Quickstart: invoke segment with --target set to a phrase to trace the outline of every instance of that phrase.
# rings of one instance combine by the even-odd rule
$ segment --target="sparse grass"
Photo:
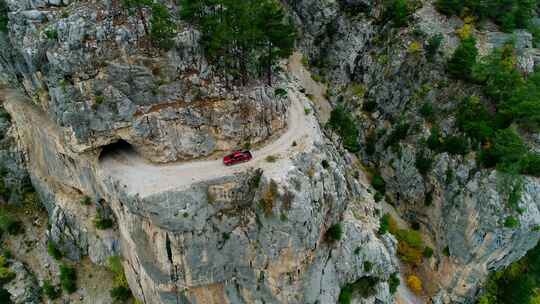
[[[114,274],[114,287],[110,290],[110,294],[113,299],[116,303],[122,303],[126,301],[131,298],[132,294],[128,284],[127,279],[125,275],[121,259],[119,256],[111,256],[108,260],[108,267],[110,271]]]
[[[372,263],[369,261],[364,261],[363,266],[364,271],[367,272],[371,272],[371,271],[373,268],[373,263]]]
[[[49,256],[53,257],[57,261],[62,259],[63,255],[61,251],[57,248],[56,244],[51,240],[49,240],[47,245],[47,249]]]
[[[341,240],[343,233],[342,225],[339,223],[332,225],[327,231],[325,235],[327,240],[331,242],[335,242]]]
[[[311,109],[309,108],[305,108],[304,111],[305,115],[307,115],[311,114]]]
[[[264,214],[268,217],[273,216],[273,209],[275,205],[275,202],[279,194],[278,191],[278,187],[277,183],[273,180],[271,180],[266,190],[263,192],[261,202]]]
[[[94,220],[95,227],[98,229],[103,230],[109,229],[113,227],[114,225],[114,223],[112,219],[104,216],[102,212],[98,209],[98,211]]]
[[[76,291],[77,289],[76,282],[77,278],[76,271],[74,268],[70,267],[66,264],[62,264],[60,267],[60,280],[62,288],[68,293],[70,294]]]
[[[267,162],[272,163],[276,162],[278,159],[278,157],[274,155],[268,155],[265,159]]]
[[[515,228],[519,227],[520,223],[519,220],[512,216],[508,216],[505,220],[504,225],[506,228]]]
[[[95,103],[98,105],[102,104],[104,102],[105,98],[103,95],[99,95],[95,97]]]
[[[44,295],[50,300],[54,300],[60,297],[61,293],[61,289],[56,286],[52,285],[50,281],[49,280],[45,280],[43,284],[42,290]]]
[[[18,220],[16,219],[15,215],[4,208],[0,208],[0,231],[3,233],[14,235],[21,233],[23,228],[22,227],[22,223]]]
[[[92,202],[90,197],[89,196],[85,196],[81,199],[80,203],[83,205],[87,206],[91,205]]]

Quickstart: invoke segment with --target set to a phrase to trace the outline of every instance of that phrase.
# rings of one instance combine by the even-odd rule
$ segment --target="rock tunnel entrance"
[[[99,161],[103,161],[105,159],[110,157],[119,156],[123,154],[131,154],[135,153],[135,151],[132,145],[126,141],[122,139],[119,140],[113,143],[103,146],[101,151],[99,155]]]

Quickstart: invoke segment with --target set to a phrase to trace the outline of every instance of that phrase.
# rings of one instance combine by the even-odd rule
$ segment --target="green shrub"
[[[448,257],[450,256],[450,251],[448,246],[446,246],[443,250],[443,254]]]
[[[100,230],[104,230],[113,228],[114,224],[113,220],[109,218],[105,218],[97,216],[94,220],[95,227]]]
[[[472,79],[472,70],[476,62],[478,54],[478,50],[476,47],[476,40],[471,37],[464,39],[455,51],[448,63],[447,69],[449,74],[454,77],[461,79],[468,80]]]
[[[519,220],[511,216],[509,216],[505,219],[504,226],[507,228],[516,228],[520,225]]]
[[[377,136],[376,136],[375,132],[371,132],[373,133],[368,134],[365,139],[365,150],[367,154],[367,155],[372,156],[376,151]]]
[[[379,281],[377,278],[366,276],[368,277],[363,277],[359,279],[353,283],[349,283],[342,287],[340,293],[338,300],[338,304],[347,304],[351,303],[352,297],[354,293],[355,293],[364,298],[368,297],[376,293],[375,287]]]
[[[53,241],[49,240],[47,246],[48,254],[56,260],[61,260],[63,256],[62,252],[56,247],[56,245]]]
[[[45,280],[43,284],[42,290],[44,295],[50,300],[54,300],[60,297],[61,293],[61,289],[56,286],[52,285],[50,281],[49,280]]]
[[[412,13],[407,0],[386,0],[385,9],[385,20],[391,20],[395,27],[403,27],[407,25],[409,21],[411,13]]]
[[[375,203],[376,201],[377,203],[384,199],[384,195],[381,193],[377,191],[374,196]]]
[[[505,269],[491,273],[486,283],[482,288],[483,292],[479,304],[490,304],[494,303],[509,304],[517,303],[534,304],[538,304],[538,288],[540,288],[540,245],[538,245],[529,251],[526,256],[510,265]]]
[[[433,159],[430,157],[426,155],[428,154],[424,151],[422,152],[417,154],[415,163],[418,170],[420,174],[425,175],[430,171],[433,165]]]
[[[456,122],[461,131],[465,132],[465,133],[476,141],[481,143],[485,143],[489,139],[493,137],[494,133],[493,117],[489,112],[484,104],[483,105],[477,97],[470,97],[465,99],[462,105],[458,111]]]
[[[433,249],[427,246],[424,248],[423,255],[426,258],[430,258],[432,257],[434,252],[433,253]]]
[[[528,150],[523,141],[515,129],[516,128],[508,128],[506,129],[497,131],[493,140],[493,145],[489,148],[484,150],[480,156],[481,160],[486,167],[491,167],[496,165],[498,169],[504,172],[513,172],[520,171],[520,164],[522,163],[522,159],[526,158]]]
[[[80,203],[81,201],[81,204],[86,206],[91,205],[92,202],[90,197],[89,196],[85,196],[81,199]]]
[[[428,148],[434,151],[439,151],[442,146],[442,136],[438,127],[434,127],[431,129],[431,133],[426,142]]]
[[[358,140],[358,130],[354,119],[350,112],[345,109],[342,105],[338,105],[337,107],[332,110],[330,118],[328,122],[328,126],[338,134],[339,134],[343,141],[343,145],[347,150],[351,152],[355,152],[359,151],[360,147]]]
[[[11,294],[1,286],[0,287],[0,303],[11,304],[13,303],[10,298],[11,296]]]
[[[366,112],[371,113],[375,111],[377,107],[377,104],[375,100],[368,100],[364,102],[362,109]]]
[[[330,166],[329,162],[325,159],[326,160],[322,160],[321,164],[324,169],[328,169]]]
[[[76,283],[77,278],[75,269],[65,264],[61,264],[63,265],[60,265],[60,282],[63,289],[64,290],[70,294],[76,291],[77,290]]]
[[[438,11],[446,15],[457,15],[457,16],[461,15],[462,10],[464,5],[463,0],[437,0],[435,3],[435,7],[436,7]]]
[[[436,34],[428,39],[428,43],[425,47],[426,52],[426,56],[428,60],[432,60],[434,58],[438,51],[445,37],[441,34]]]
[[[345,285],[340,291],[338,302],[340,304],[350,304],[352,300],[353,292],[352,288],[348,285]]]
[[[380,174],[376,172],[372,178],[371,185],[372,183],[373,188],[382,194],[386,193],[386,184],[384,180]]]
[[[102,95],[97,95],[99,96],[95,96],[95,103],[98,105],[103,104],[104,100],[105,102],[105,97]]]
[[[427,120],[433,120],[434,116],[434,111],[433,106],[431,102],[426,102],[420,107],[419,111],[420,115],[426,119]]]
[[[124,303],[132,297],[132,293],[130,289],[128,287],[122,286],[115,286],[117,287],[113,287],[110,291],[111,298],[116,302]]]
[[[385,143],[385,147],[393,146],[394,145],[398,143],[407,137],[410,127],[410,125],[406,123],[399,123],[390,134],[387,139]]]
[[[540,155],[537,153],[528,153],[526,157],[522,160],[521,172],[522,174],[531,175],[536,177],[540,177]]]
[[[114,221],[110,218],[104,214],[102,210],[98,208],[97,213],[94,219],[94,224],[96,228],[100,230],[104,230],[113,228],[114,224]]]
[[[500,26],[503,31],[509,32],[517,28],[524,28],[528,26],[530,20],[534,17],[535,9],[538,5],[538,1],[534,0],[519,0],[497,1],[463,0],[437,0],[435,4],[436,8],[443,14],[460,16],[465,10],[465,6],[468,14],[471,14],[481,20],[488,18],[492,20]]]
[[[150,31],[149,35],[152,42],[155,46],[164,50],[169,50],[174,47],[174,42],[173,38],[175,37],[176,25],[170,13],[168,8],[164,5],[160,3],[152,3],[152,15],[150,21]]]
[[[369,261],[364,261],[363,266],[364,271],[366,272],[370,272],[373,268],[373,263],[372,263]]]
[[[56,29],[49,28],[44,30],[45,36],[50,40],[57,40],[58,38],[58,33]]]
[[[331,226],[327,231],[325,235],[326,235],[326,239],[330,241],[331,242],[335,242],[341,240],[343,233],[342,225],[338,223]]]
[[[19,234],[22,230],[22,223],[16,219],[14,215],[6,210],[2,208],[0,208],[0,230],[1,232],[13,235]]]
[[[400,284],[400,280],[398,274],[396,273],[391,274],[388,281],[389,289],[389,290],[391,294],[395,294]]]
[[[386,213],[380,219],[380,224],[378,232],[380,235],[384,235],[385,234],[389,231],[391,218],[390,214]]]
[[[7,5],[5,1],[4,0],[0,0],[0,32],[7,32],[8,30],[8,20],[9,22],[8,14],[9,10]]]
[[[475,81],[483,85],[484,94],[497,104],[500,104],[510,100],[515,93],[517,88],[521,87],[525,82],[520,72],[513,63],[517,60],[514,48],[512,44],[506,44],[506,45],[493,51],[493,53],[481,59],[479,63],[474,68],[474,77]]]
[[[467,138],[466,138],[462,136],[451,136],[444,138],[444,141],[443,150],[453,155],[464,155],[468,153],[469,151],[469,144]]]
[[[286,92],[288,91],[282,88],[276,88],[274,92],[274,96],[275,95],[278,97],[283,98],[287,97],[288,93]]]

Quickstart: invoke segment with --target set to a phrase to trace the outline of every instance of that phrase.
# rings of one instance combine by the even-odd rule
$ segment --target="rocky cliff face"
[[[540,239],[540,182],[533,177],[525,177],[517,211],[508,207],[508,187],[504,188],[505,179],[493,170],[480,169],[473,154],[461,156],[432,152],[433,169],[422,175],[415,164],[433,123],[418,115],[420,106],[429,100],[442,114],[438,123],[444,136],[457,132],[452,114],[460,97],[479,89],[452,81],[445,75],[445,62],[459,41],[455,32],[464,25],[460,19],[443,17],[427,2],[414,13],[412,25],[398,30],[382,23],[382,4],[359,0],[326,1],[318,0],[285,1],[301,33],[298,44],[312,66],[329,84],[328,96],[333,105],[344,102],[358,120],[362,149],[355,157],[345,152],[333,136],[315,124],[308,144],[294,141],[275,164],[269,163],[215,178],[145,194],[134,184],[127,185],[103,168],[102,156],[119,148],[119,143],[129,146],[148,165],[178,161],[189,162],[248,145],[264,146],[286,132],[293,102],[299,102],[308,109],[305,116],[312,120],[311,106],[296,78],[281,73],[273,89],[255,81],[245,88],[234,87],[214,71],[205,58],[198,41],[200,34],[189,25],[180,23],[172,50],[165,52],[153,48],[141,37],[144,30],[138,20],[121,9],[118,1],[9,1],[9,33],[0,33],[0,83],[25,93],[5,93],[3,104],[12,118],[1,114],[2,136],[0,161],[7,170],[3,182],[11,188],[24,187],[25,166],[49,214],[49,236],[72,261],[88,256],[93,263],[104,264],[109,256],[121,255],[129,284],[136,298],[145,303],[335,303],[343,286],[356,281],[370,285],[366,292],[355,294],[355,303],[393,303],[387,280],[398,270],[394,237],[377,234],[381,209],[391,202],[404,220],[420,225],[423,236],[435,249],[434,257],[420,267],[427,295],[436,303],[470,303],[489,271],[502,268],[525,254]],[[515,33],[522,70],[531,71],[539,60],[528,33],[522,31]],[[360,162],[378,168],[387,186],[383,203],[375,203]],[[487,29],[476,33],[482,54],[488,53],[511,36]],[[443,46],[430,61],[423,54],[424,41],[437,34],[443,34]],[[391,148],[387,143],[393,131],[406,121],[411,130]],[[333,240],[326,232],[338,222],[344,231],[341,240]],[[114,219],[114,229],[96,229],[95,218]],[[519,219],[520,227],[508,228],[503,224],[509,216]],[[21,191],[11,192],[8,200],[19,201]],[[283,88],[288,95],[276,94],[276,88]],[[89,198],[91,205],[79,203]]]
[[[247,89],[228,88],[207,63],[198,44],[199,35],[197,31],[184,24],[176,37],[174,50],[166,53],[150,47],[140,35],[144,32],[138,19],[130,16],[119,5],[119,1],[76,3],[69,5],[64,2],[30,2],[8,1],[11,10],[9,38],[2,41],[2,50],[5,63],[3,78],[18,82],[33,99],[62,129],[70,148],[77,152],[89,151],[122,139],[133,145],[137,151],[152,161],[163,162],[203,157],[244,144],[255,144],[263,141],[285,127],[285,106],[279,98],[274,98],[274,91],[264,87],[255,86]]]
[[[456,83],[445,74],[445,62],[460,41],[455,31],[463,27],[463,21],[457,18],[448,18],[439,14],[430,3],[426,3],[414,13],[411,23],[407,28],[392,28],[390,24],[380,22],[382,8],[378,4],[361,1],[290,1],[290,6],[303,30],[303,47],[310,55],[310,61],[320,74],[330,81],[334,89],[331,100],[335,104],[343,102],[349,110],[354,111],[359,122],[364,144],[361,154],[365,164],[378,168],[386,183],[386,201],[396,206],[403,218],[412,223],[420,224],[423,235],[436,246],[435,256],[425,268],[427,287],[434,295],[433,300],[440,303],[473,302],[479,285],[486,277],[489,271],[500,269],[521,257],[539,241],[539,180],[530,176],[523,179],[523,190],[518,203],[520,212],[508,207],[510,180],[492,170],[480,169],[474,155],[454,156],[447,153],[431,153],[426,156],[433,159],[433,170],[422,175],[415,164],[418,156],[426,152],[425,139],[429,137],[432,123],[419,115],[419,108],[428,101],[440,112],[437,122],[445,136],[457,134],[454,112],[462,97],[478,92],[478,88]],[[481,54],[489,54],[493,48],[502,46],[510,37],[514,37],[520,65],[524,71],[532,71],[539,59],[528,32],[518,31],[513,35],[497,32],[493,25],[475,33]],[[424,47],[428,39],[437,34],[443,35],[443,45],[432,60],[426,59]],[[409,133],[392,147],[388,145],[392,132],[405,123],[410,126]],[[519,227],[508,228],[503,225],[508,217],[516,217],[520,223]],[[531,143],[534,147],[537,139],[533,138]]]
[[[353,176],[360,168],[354,159],[344,159],[317,124],[311,125],[308,143],[294,141],[288,144],[295,151],[281,156],[275,164],[265,164],[262,170],[252,169],[146,195],[135,192],[104,171],[100,156],[114,151],[117,142],[128,143],[135,153],[148,162],[190,161],[247,144],[262,145],[277,138],[286,129],[292,101],[299,102],[309,109],[309,102],[294,79],[281,75],[277,87],[284,88],[288,97],[276,96],[275,89],[256,83],[242,89],[232,87],[216,76],[202,54],[195,29],[183,24],[171,51],[163,52],[150,48],[137,35],[143,32],[136,20],[118,7],[118,1],[7,1],[10,9],[9,34],[0,34],[1,53],[0,78],[4,85],[19,88],[24,94],[4,90],[3,104],[12,117],[15,138],[22,149],[29,174],[49,214],[49,236],[70,259],[78,260],[87,255],[95,264],[104,264],[109,256],[121,255],[129,284],[136,298],[145,303],[336,303],[342,287],[349,283],[366,281],[370,288],[355,296],[357,303],[393,303],[387,281],[397,270],[394,238],[377,235],[380,210],[361,175]],[[96,229],[95,219],[114,219],[114,229]],[[343,231],[342,239],[334,239],[326,232],[338,223]],[[315,118],[306,110],[306,120]]]

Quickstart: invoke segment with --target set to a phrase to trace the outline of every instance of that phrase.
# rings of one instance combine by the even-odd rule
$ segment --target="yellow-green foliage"
[[[8,267],[7,266],[7,261],[5,257],[4,256],[0,256],[0,284],[6,283],[12,280],[16,276],[14,272],[10,271]]]
[[[414,275],[410,275],[407,279],[407,284],[410,288],[415,294],[420,294],[422,291],[422,282],[418,277]]]
[[[471,37],[473,29],[474,29],[473,24],[467,23],[465,23],[462,28],[461,28],[455,31],[462,40]]]
[[[419,232],[411,229],[399,229],[395,220],[389,215],[388,222],[388,231],[395,236],[398,241],[398,254],[403,261],[410,264],[415,265],[419,265],[422,261],[424,249],[424,244],[421,236]]]
[[[124,271],[121,259],[119,256],[110,256],[108,260],[108,267],[110,271],[114,273],[114,282],[116,286],[128,286],[128,284]]]
[[[350,92],[355,96],[359,98],[363,98],[365,96],[366,90],[366,86],[363,84],[357,83],[355,83],[350,86]]]
[[[278,195],[279,195],[278,191],[278,187],[277,183],[273,180],[272,180],[266,190],[263,192],[262,197],[262,205],[264,213],[268,217],[273,215],[273,208],[275,204],[275,201]]]
[[[421,42],[415,41],[411,43],[408,48],[408,52],[411,54],[420,54],[423,49]]]

